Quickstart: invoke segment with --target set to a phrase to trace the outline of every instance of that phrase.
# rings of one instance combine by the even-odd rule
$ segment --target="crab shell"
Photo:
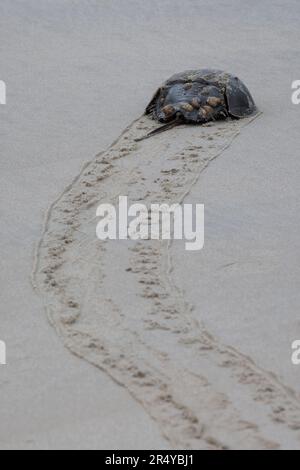
[[[237,118],[242,118],[255,113],[257,109],[253,99],[248,89],[242,81],[237,77],[228,73],[217,70],[205,69],[188,71],[174,75],[163,84],[156,92],[146,109],[145,113],[150,115],[160,122],[169,122],[179,119],[187,123],[204,123],[213,120],[224,119],[228,117]]]

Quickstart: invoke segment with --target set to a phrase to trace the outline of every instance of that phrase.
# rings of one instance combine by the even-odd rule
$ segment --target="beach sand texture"
[[[37,252],[34,280],[46,305],[49,318],[69,349],[105,371],[119,383],[127,388],[158,424],[164,436],[174,448],[226,449],[231,448],[278,448],[284,441],[296,444],[299,438],[300,420],[300,404],[292,391],[286,388],[271,374],[264,371],[242,354],[217,340],[191,313],[193,306],[187,303],[180,284],[176,285],[172,277],[173,263],[170,253],[170,241],[139,240],[135,241],[99,241],[96,237],[96,210],[99,203],[117,204],[119,195],[127,195],[130,204],[144,202],[149,208],[151,203],[182,203],[210,161],[222,155],[249,120],[232,121],[228,120],[199,127],[183,126],[137,143],[136,140],[158,126],[145,115],[131,125],[111,147],[86,166],[81,174],[52,206],[47,216],[44,235]],[[234,398],[239,395],[243,397],[242,407]]]
[[[299,395],[300,391],[299,369],[291,363],[291,342],[300,337],[299,308],[299,201],[299,108],[291,103],[291,82],[299,78],[299,1],[202,0],[125,1],[73,0],[2,0],[0,4],[0,79],[7,83],[7,104],[0,107],[1,303],[0,338],[7,342],[8,365],[0,369],[0,448],[6,448],[201,448],[264,448],[299,449],[300,433]],[[235,74],[247,84],[263,114],[254,121],[224,122],[202,127],[183,126],[139,143],[133,141],[157,124],[142,117],[126,128],[141,113],[156,88],[174,72],[203,67],[219,68]],[[183,243],[117,241],[102,243],[96,238],[96,207],[102,202],[117,203],[118,194],[128,195],[130,200],[205,203],[205,247],[200,253],[186,253]],[[59,336],[45,319],[44,306]]]

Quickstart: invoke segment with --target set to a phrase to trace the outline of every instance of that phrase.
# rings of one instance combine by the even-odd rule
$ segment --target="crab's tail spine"
[[[144,136],[140,138],[135,139],[136,142],[138,142],[149,138],[155,135],[173,128],[181,124],[182,124],[182,120],[177,118],[173,121],[166,124],[152,131]]]

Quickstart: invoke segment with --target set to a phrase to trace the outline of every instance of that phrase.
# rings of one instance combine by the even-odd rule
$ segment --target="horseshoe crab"
[[[257,112],[255,103],[246,85],[237,77],[228,73],[219,70],[207,69],[191,70],[176,74],[169,79],[157,90],[146,109],[145,114],[160,122],[166,124],[146,135],[141,140],[183,123],[202,124],[211,121],[229,118],[236,119],[246,117]]]

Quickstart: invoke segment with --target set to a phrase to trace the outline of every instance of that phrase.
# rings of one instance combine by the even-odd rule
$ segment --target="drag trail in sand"
[[[49,319],[70,350],[106,372],[118,383],[124,386],[157,423],[172,447],[197,449],[260,448],[297,447],[300,439],[300,406],[293,392],[281,384],[274,375],[257,367],[255,363],[234,349],[223,344],[210,334],[202,323],[192,316],[193,305],[186,302],[184,290],[173,280],[173,262],[169,246],[178,242],[147,240],[131,241],[99,241],[96,237],[96,208],[101,203],[117,204],[119,195],[127,195],[130,203],[181,203],[208,164],[223,153],[251,120],[219,122],[202,126],[183,126],[138,143],[136,139],[158,126],[154,122],[143,116],[128,127],[112,146],[86,165],[81,173],[49,209],[42,239],[38,247],[33,276],[34,283],[45,305]]]

